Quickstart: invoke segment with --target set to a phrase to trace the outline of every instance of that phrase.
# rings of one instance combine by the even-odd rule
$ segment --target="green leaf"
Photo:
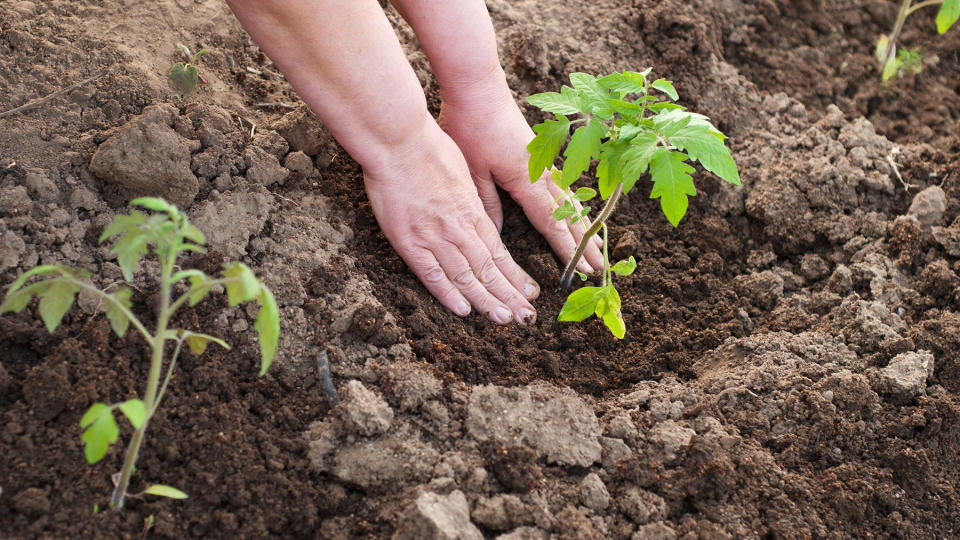
[[[574,215],[578,212],[576,210],[568,201],[564,201],[564,204],[555,209],[553,213],[553,218],[557,221],[561,221]]]
[[[650,161],[650,169],[654,184],[650,198],[660,198],[661,207],[668,220],[676,228],[688,208],[688,196],[696,196],[696,191],[690,174],[696,170],[686,162],[688,156],[682,153],[659,148],[654,153]]]
[[[882,71],[882,80],[884,83],[898,74],[900,66],[899,61],[895,52],[896,48],[894,47],[893,51],[884,64]]]
[[[944,1],[939,10],[936,19],[937,29],[939,34],[943,34],[955,24],[960,17],[960,0],[944,0]]]
[[[580,187],[573,195],[573,199],[578,201],[583,202],[593,199],[597,194],[596,190],[590,188],[584,187]]]
[[[181,99],[185,98],[196,86],[199,80],[198,71],[195,65],[182,62],[177,62],[171,69],[168,75],[168,80],[172,88],[177,91],[178,95]]]
[[[194,306],[203,300],[209,293],[211,288],[210,283],[210,279],[204,274],[198,271],[199,274],[191,275],[189,279],[190,284],[190,288],[187,293],[189,296],[188,303],[190,307]]]
[[[567,321],[578,322],[583,320],[594,314],[597,303],[603,294],[603,288],[599,287],[584,287],[573,292],[569,295],[558,316],[558,321]]]
[[[580,96],[576,90],[567,86],[563,86],[560,93],[554,92],[549,92],[531,95],[526,99],[528,103],[537,107],[544,111],[562,115],[576,114],[581,112]]]
[[[146,419],[146,408],[144,402],[138,399],[131,399],[118,404],[117,406],[130,422],[135,429],[139,429],[143,424]]]
[[[665,137],[669,137],[688,126],[701,126],[716,130],[706,116],[681,109],[667,109],[659,112],[652,118],[655,128],[661,132]]]
[[[40,295],[39,310],[40,315],[45,324],[48,331],[52,333],[59,325],[63,317],[72,305],[79,290],[78,286],[66,281],[54,279],[51,283]]]
[[[108,239],[123,233],[135,232],[140,233],[139,226],[145,223],[146,219],[146,215],[134,209],[129,215],[116,215],[113,220],[104,230],[98,239],[98,243],[102,243]]]
[[[547,120],[540,124],[534,126],[533,129],[537,134],[527,147],[530,154],[528,165],[531,183],[537,182],[544,170],[551,168],[569,134],[570,122],[565,116],[557,115],[558,120]]]
[[[620,100],[611,99],[607,101],[607,105],[615,112],[625,117],[634,119],[639,115],[642,110],[642,106],[638,104]]]
[[[180,490],[170,486],[158,484],[154,484],[146,488],[142,493],[146,495],[153,495],[182,500],[188,498],[187,494]]]
[[[673,85],[673,83],[664,79],[659,79],[650,84],[652,87],[668,95],[671,99],[675,101],[679,99],[679,96]]]
[[[878,62],[884,62],[884,54],[886,53],[886,49],[889,43],[889,39],[887,35],[884,34],[879,37],[875,46],[875,56]]]
[[[603,144],[599,161],[596,171],[599,192],[602,199],[606,200],[612,194],[616,187],[621,181],[621,169],[620,160],[625,150],[628,146],[628,141],[619,138],[617,141],[609,141]]]
[[[182,231],[183,237],[199,244],[205,244],[206,242],[204,233],[194,226],[188,223],[184,227]]]
[[[113,330],[120,337],[124,336],[129,327],[130,321],[126,312],[119,307],[115,303],[107,301],[105,305],[105,312]],[[126,287],[120,287],[117,291],[110,295],[115,301],[128,309],[132,308],[132,303],[130,299],[132,295],[132,290]]]
[[[59,265],[42,265],[31,269],[25,272],[16,279],[8,288],[6,294],[7,298],[24,285],[29,278],[35,275],[48,274],[73,275],[71,268]]]
[[[232,349],[230,345],[221,339],[209,335],[187,331],[182,334],[186,336],[185,340],[191,351],[198,356],[204,353],[209,343],[214,343],[228,350]]]
[[[132,281],[134,272],[142,256],[146,254],[148,250],[146,235],[138,229],[128,232],[119,240],[111,251],[118,255],[118,262],[125,280]]]
[[[650,132],[644,132],[631,139],[629,147],[623,153],[620,159],[619,165],[620,169],[620,179],[624,186],[624,192],[629,192],[642,174],[646,172],[651,157],[657,148],[658,141],[656,135]]]
[[[8,294],[5,300],[0,306],[0,314],[11,312],[19,313],[28,305],[33,296],[41,294],[51,286],[54,280],[44,280],[27,286],[18,290],[12,294]]]
[[[574,88],[579,91],[582,98],[582,112],[585,114],[592,114],[602,119],[608,119],[612,117],[613,112],[606,101],[611,98],[609,91],[599,85],[595,77],[591,75],[583,73],[572,73],[569,77]]]
[[[696,124],[681,129],[669,138],[669,142],[681,150],[685,151],[691,159],[699,161],[707,170],[712,172],[721,178],[735,185],[742,185],[736,164],[724,142],[725,137],[718,131],[702,125]]]
[[[84,451],[87,462],[91,464],[98,462],[104,457],[110,445],[117,441],[119,434],[119,429],[113,417],[112,410],[106,405],[102,403],[94,403],[81,418],[80,426],[88,428],[82,433],[81,438],[85,445]]]
[[[626,71],[619,73],[615,73],[598,79],[599,85],[614,92],[643,94],[647,91],[646,84],[646,76],[650,70],[641,73]]]
[[[260,284],[252,270],[243,263],[233,262],[224,265],[223,276],[231,281],[225,283],[229,305],[232,306],[257,298],[260,290]]]
[[[211,52],[207,49],[203,49],[194,54],[191,60],[191,64],[195,64],[200,57]]]
[[[564,152],[565,160],[562,171],[561,187],[566,188],[573,184],[589,167],[592,158],[600,157],[600,147],[603,137],[606,133],[606,127],[603,122],[596,118],[591,118],[588,124],[575,130],[570,142]]]
[[[628,276],[632,274],[635,270],[637,265],[634,257],[630,256],[628,260],[624,260],[618,261],[612,268],[611,266],[611,271],[621,276]]]
[[[272,363],[277,349],[279,334],[279,311],[274,297],[270,290],[263,286],[258,300],[261,306],[253,327],[258,331],[262,359],[260,372],[261,376],[266,373]]]
[[[620,339],[624,338],[626,329],[622,314],[619,310],[615,311],[609,311],[602,316],[602,320],[614,336]]]
[[[165,212],[173,218],[179,217],[179,211],[177,208],[161,198],[151,197],[140,197],[130,201],[130,206],[140,206],[156,212]]]

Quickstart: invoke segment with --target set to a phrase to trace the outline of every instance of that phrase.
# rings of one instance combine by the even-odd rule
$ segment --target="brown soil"
[[[0,112],[105,70],[96,82],[32,111],[0,120],[0,284],[38,263],[84,266],[102,287],[121,279],[113,257],[95,238],[138,188],[111,183],[91,173],[91,156],[114,138],[158,133],[182,142],[183,165],[196,180],[190,218],[209,234],[211,251],[184,264],[212,272],[225,260],[242,259],[271,285],[282,308],[283,334],[277,365],[260,379],[252,313],[216,297],[180,315],[177,325],[210,332],[235,345],[232,352],[183,357],[143,447],[133,490],[157,481],[187,490],[189,500],[133,499],[121,515],[103,511],[124,452],[119,444],[97,466],[84,463],[77,422],[91,402],[119,402],[143,392],[145,347],[134,334],[117,340],[95,305],[81,301],[51,336],[31,309],[0,320],[0,538],[141,537],[147,516],[157,520],[148,537],[410,538],[410,524],[431,519],[413,503],[427,494],[465,497],[471,522],[490,538],[513,531],[511,538],[945,538],[960,535],[960,353],[960,56],[960,31],[937,37],[928,13],[917,14],[902,41],[927,51],[928,65],[919,75],[881,86],[872,55],[874,38],[891,27],[898,3],[755,0],[647,1],[489,0],[504,66],[517,97],[555,88],[573,71],[599,73],[648,67],[675,82],[686,105],[711,117],[730,137],[745,187],[732,189],[701,172],[687,218],[674,230],[641,188],[629,194],[611,223],[616,256],[636,256],[638,272],[619,281],[628,336],[615,341],[596,320],[574,325],[553,321],[564,297],[552,288],[562,268],[513,203],[505,204],[504,240],[516,260],[544,286],[534,327],[497,327],[478,315],[458,319],[432,299],[381,235],[362,191],[361,170],[304,111],[257,104],[298,100],[281,76],[217,0],[137,3],[0,1]],[[165,72],[178,58],[176,42],[213,51],[202,60],[203,85],[183,103],[166,87]],[[554,415],[505,435],[482,415],[500,402]],[[435,109],[436,85],[409,29],[390,13]],[[928,186],[941,186],[947,203],[928,223],[910,204]],[[136,276],[136,310],[147,316],[159,292],[146,273]],[[929,366],[910,389],[890,379],[899,366]],[[315,361],[324,350],[342,402],[336,406]],[[595,476],[611,497],[608,505],[591,493]],[[189,186],[159,185],[158,193],[183,193]]]

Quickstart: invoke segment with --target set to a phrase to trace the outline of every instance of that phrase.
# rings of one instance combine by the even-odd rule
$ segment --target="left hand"
[[[555,201],[562,191],[551,180],[548,171],[534,184],[529,181],[528,165],[529,154],[526,147],[535,135],[516,104],[504,80],[502,84],[492,85],[482,90],[475,88],[465,91],[445,93],[439,120],[440,127],[456,142],[467,162],[472,177],[485,210],[499,230],[504,221],[496,185],[505,190],[523,209],[530,222],[546,239],[552,248],[566,265],[584,234],[583,224],[570,224],[569,220],[557,221],[553,218]],[[588,274],[603,268],[603,257],[596,241],[588,246],[577,268]]]

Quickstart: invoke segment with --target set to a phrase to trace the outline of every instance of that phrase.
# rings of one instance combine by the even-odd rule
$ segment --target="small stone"
[[[469,519],[469,509],[465,496],[461,491],[456,490],[446,496],[431,492],[421,494],[403,516],[397,530],[393,536],[393,540],[483,540],[483,535]]]
[[[336,407],[335,413],[338,417],[345,431],[368,437],[384,433],[389,430],[394,418],[393,412],[389,405],[380,397],[365,387],[360,381],[352,380],[347,383],[341,393],[341,401]]]
[[[837,266],[827,283],[827,290],[844,296],[852,290],[852,272],[849,267],[841,264]]]
[[[673,420],[667,420],[656,425],[650,430],[649,441],[660,448],[662,451],[662,458],[664,462],[670,462],[676,459],[681,452],[684,452],[689,445],[692,438],[696,433],[694,430],[682,426]]]
[[[943,189],[936,185],[926,188],[915,196],[906,214],[915,217],[920,224],[924,226],[929,226],[938,225],[942,222],[946,209],[947,199]]]
[[[590,473],[581,482],[579,488],[579,493],[580,499],[584,506],[598,512],[604,510],[609,506],[610,498],[608,490],[600,478],[596,473]]]
[[[622,495],[618,500],[619,508],[638,525],[643,525],[653,521],[663,520],[667,515],[667,505],[665,500],[660,496],[648,491],[633,486],[626,488]]]
[[[284,167],[294,172],[299,173],[308,178],[314,176],[316,172],[313,162],[303,151],[295,151],[287,155],[284,163]]]
[[[282,159],[286,155],[289,150],[289,145],[282,135],[272,130],[258,130],[255,135],[252,141],[252,145],[264,150],[278,159]]]
[[[514,527],[518,519],[523,519],[529,513],[523,501],[515,495],[504,494],[491,497],[481,497],[477,502],[471,516],[475,522],[484,527],[496,531],[506,531]]]
[[[942,259],[938,259],[926,267],[920,275],[919,282],[917,286],[917,290],[926,295],[939,299],[947,300],[955,289],[960,286],[960,277],[951,269],[946,261]]]
[[[766,271],[737,276],[734,281],[734,286],[740,296],[747,298],[752,304],[761,309],[772,310],[784,293],[784,280],[773,271],[765,270]]]
[[[933,375],[934,365],[934,355],[928,351],[918,351],[900,354],[891,360],[887,366],[879,371],[879,376],[874,385],[874,390],[881,394],[888,395],[895,403],[909,403],[925,393],[927,379]]]

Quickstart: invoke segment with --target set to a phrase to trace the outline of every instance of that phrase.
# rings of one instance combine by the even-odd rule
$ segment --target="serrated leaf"
[[[170,486],[158,484],[154,484],[146,488],[141,494],[160,496],[169,498],[182,500],[188,498],[188,495],[182,491],[176,488]]]
[[[166,213],[172,217],[179,216],[179,211],[177,208],[161,198],[153,197],[142,197],[131,200],[129,204],[132,206],[140,206],[153,211]]]
[[[688,196],[696,196],[696,191],[690,174],[696,170],[686,162],[688,155],[658,147],[651,158],[650,163],[651,174],[654,184],[650,198],[660,198],[661,207],[669,222],[676,227],[686,212],[688,205]]]
[[[675,89],[672,82],[661,78],[651,83],[651,86],[667,95],[673,100],[675,101],[679,99],[679,95]]]
[[[118,256],[118,262],[125,280],[132,281],[134,272],[142,256],[146,254],[148,250],[146,235],[140,229],[134,229],[128,231],[116,244],[111,251]]]
[[[532,95],[526,98],[527,102],[547,112],[566,115],[581,113],[580,95],[577,91],[567,86],[563,86],[560,93],[554,92],[549,92]]]
[[[626,71],[620,73],[615,73],[601,78],[596,81],[604,88],[612,91],[622,93],[635,93],[642,94],[646,92],[645,73],[641,73]],[[650,73],[648,69],[646,73]]]
[[[108,319],[114,332],[120,337],[124,336],[130,325],[130,321],[126,312],[113,303],[108,301],[104,308]],[[132,303],[130,299],[132,295],[132,290],[126,287],[121,287],[116,291],[110,295],[113,299],[124,307],[128,309],[132,308]]]
[[[599,287],[584,287],[570,294],[560,311],[558,317],[558,321],[563,321],[578,322],[583,320],[594,314],[597,302],[601,297],[603,288]]]
[[[593,199],[597,194],[596,190],[586,187],[581,187],[573,194],[573,198],[578,201],[583,202]]]
[[[205,234],[196,227],[188,223],[183,229],[182,233],[183,233],[184,238],[191,240],[199,244],[206,244]]]
[[[611,271],[621,276],[628,276],[632,274],[635,270],[637,265],[634,257],[630,255],[629,259],[625,260],[618,261],[612,268],[611,266]]]
[[[185,340],[191,351],[196,355],[202,355],[205,351],[209,343],[214,343],[228,350],[232,349],[230,345],[221,339],[206,334],[190,332],[185,332],[186,337]]]
[[[527,147],[530,157],[528,166],[531,183],[537,182],[543,171],[553,166],[563,144],[566,140],[569,133],[570,121],[562,115],[558,115],[558,120],[547,120],[540,124],[534,125],[533,129],[537,134]]]
[[[944,0],[944,1],[939,10],[936,19],[937,29],[939,34],[943,34],[955,24],[960,17],[960,0]]]
[[[574,133],[564,152],[565,159],[562,171],[561,187],[567,188],[575,182],[589,168],[591,159],[600,156],[600,148],[603,137],[606,133],[606,127],[603,122],[596,118],[591,118],[587,125],[579,127]]]
[[[564,201],[564,204],[555,209],[553,213],[553,218],[557,221],[561,221],[572,216],[577,213],[575,208],[567,201]]]
[[[685,111],[686,107],[667,101],[662,101],[664,102],[655,103],[648,105],[647,109],[652,112],[671,111],[676,110]]]
[[[168,80],[172,88],[177,91],[178,95],[181,99],[185,98],[196,86],[199,80],[198,71],[194,65],[183,62],[177,62],[171,69],[168,75]]]
[[[129,215],[116,215],[113,220],[104,230],[98,239],[98,243],[102,243],[108,239],[126,232],[134,231],[139,233],[139,226],[146,222],[146,215],[136,210],[132,210]]]
[[[657,148],[658,142],[656,135],[653,133],[647,132],[638,135],[631,140],[629,145],[622,155],[619,162],[620,170],[620,179],[623,184],[625,193],[628,193],[636,183],[640,176],[646,172],[651,157]]]
[[[134,428],[138,429],[142,426],[146,419],[146,408],[144,402],[138,399],[131,399],[118,404],[117,406],[130,422]]]
[[[608,106],[615,112],[625,117],[636,118],[640,113],[642,109],[641,105],[620,100],[611,99],[607,101]]]
[[[40,316],[49,332],[53,333],[59,325],[63,317],[72,305],[79,290],[79,287],[71,283],[54,279],[50,284],[40,295],[39,310]]]
[[[704,126],[715,130],[708,117],[682,109],[667,109],[659,112],[651,118],[655,128],[661,132],[665,137],[669,137],[678,131],[689,126]]]
[[[701,125],[690,125],[676,132],[668,141],[681,150],[685,151],[690,158],[699,161],[705,169],[712,172],[721,178],[735,185],[741,185],[739,173],[735,162],[732,157],[729,149],[724,143],[723,135],[716,131]]]
[[[33,296],[41,294],[49,288],[52,284],[54,280],[46,280],[31,284],[18,290],[14,293],[8,295],[0,306],[0,314],[8,312],[13,312],[17,313],[23,310],[29,303]]]
[[[260,376],[266,373],[272,363],[277,349],[279,334],[279,311],[273,294],[266,287],[262,287],[258,301],[261,306],[253,327],[259,332],[258,336],[262,358]]]
[[[604,143],[598,165],[596,171],[598,182],[598,187],[601,198],[605,200],[612,194],[618,184],[621,180],[621,167],[619,163],[628,141],[620,139],[614,142]]]
[[[243,263],[235,262],[224,265],[223,276],[231,281],[225,283],[228,298],[228,302],[230,306],[234,306],[240,303],[255,299],[258,295],[260,291],[260,284],[252,270]]]
[[[81,435],[81,439],[85,444],[84,452],[87,462],[91,464],[98,462],[104,457],[110,445],[117,441],[119,434],[119,429],[115,421],[110,407],[101,403],[94,403],[81,419],[80,425],[87,428]]]
[[[209,278],[201,273],[198,275],[193,275],[189,277],[190,287],[187,294],[189,294],[188,303],[190,307],[194,306],[203,300],[210,292]]]
[[[571,73],[570,79],[573,86],[579,93],[582,99],[581,102],[582,112],[585,114],[592,114],[602,119],[608,119],[612,117],[613,112],[606,101],[611,98],[609,91],[601,87],[594,76],[583,73]]]
[[[36,275],[49,274],[72,275],[69,267],[58,265],[43,265],[41,266],[35,267],[21,274],[7,289],[6,296],[10,296],[24,285],[29,278]]]

